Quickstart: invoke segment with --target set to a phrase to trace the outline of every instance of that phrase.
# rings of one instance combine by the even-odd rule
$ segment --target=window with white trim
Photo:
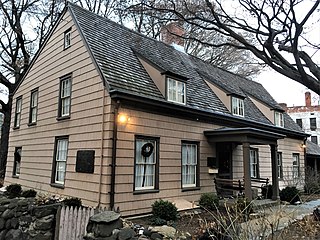
[[[293,153],[293,178],[298,178],[300,175],[300,170],[299,166],[300,162],[299,155],[298,153]]]
[[[232,97],[232,114],[238,116],[244,117],[244,100],[236,97]]]
[[[14,127],[16,128],[20,127],[21,116],[22,106],[22,96],[21,96],[17,98],[16,101],[15,117],[14,122]]]
[[[275,121],[275,126],[284,127],[284,120],[283,113],[275,111],[274,115]]]
[[[152,190],[158,188],[158,148],[158,141],[156,138],[148,137],[142,137],[138,136],[135,141],[135,184],[134,189],[135,191],[144,190]]]
[[[259,162],[258,155],[258,149],[250,149],[250,174],[252,178],[258,178],[259,176],[259,170],[258,166]]]
[[[71,99],[71,74],[68,74],[60,79],[60,86],[59,105],[59,110],[58,117],[66,117],[70,115]]]
[[[281,179],[283,178],[283,171],[282,156],[282,152],[277,152],[277,160],[278,174],[278,178]]]
[[[182,187],[185,188],[192,187],[196,187],[197,185],[198,179],[197,181],[198,176],[197,171],[198,173],[198,144],[194,143],[183,142],[182,145]]]
[[[173,102],[182,104],[186,104],[186,85],[185,83],[171,78],[167,78],[167,100]]]
[[[65,49],[71,46],[71,28],[67,30],[64,34],[64,49]]]
[[[33,124],[36,123],[37,119],[38,100],[38,89],[36,89],[31,92],[30,104],[29,117],[29,124]]]
[[[62,137],[64,138],[56,138],[55,151],[55,157],[53,166],[54,168],[54,172],[53,176],[54,178],[52,182],[58,184],[64,185],[65,180],[66,166],[67,161],[68,145],[68,138],[66,137]]]

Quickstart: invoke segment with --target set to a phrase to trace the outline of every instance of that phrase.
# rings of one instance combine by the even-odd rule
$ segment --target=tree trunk
[[[12,97],[13,96],[9,95],[8,100],[6,107],[2,109],[2,111],[4,115],[4,119],[1,131],[1,136],[0,155],[0,179],[4,179],[6,171],[7,159],[8,152],[9,136],[11,119],[12,107]]]

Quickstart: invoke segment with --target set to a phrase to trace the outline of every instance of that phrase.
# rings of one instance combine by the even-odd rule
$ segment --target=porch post
[[[278,171],[277,154],[277,144],[270,144],[271,152],[272,173],[272,191],[273,193],[272,200],[278,200],[279,198],[279,188]]]
[[[314,161],[314,165],[315,175],[317,179],[318,177],[318,171],[317,162],[317,158],[315,158]],[[305,162],[306,162],[306,161],[305,160]]]
[[[242,145],[243,151],[243,162],[244,174],[245,192],[245,196],[250,202],[252,199],[251,180],[250,169],[250,143],[246,142],[245,141]]]

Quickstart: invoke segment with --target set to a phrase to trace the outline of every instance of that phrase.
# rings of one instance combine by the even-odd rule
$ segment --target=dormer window
[[[275,126],[284,127],[284,122],[283,113],[279,112],[276,111],[275,114]]]
[[[172,78],[167,78],[167,100],[173,102],[186,105],[186,85],[184,82],[178,81]]]
[[[71,28],[67,30],[64,34],[64,49],[69,48],[71,45]]]
[[[244,103],[243,99],[242,99],[232,96],[232,114],[238,116],[244,117]]]

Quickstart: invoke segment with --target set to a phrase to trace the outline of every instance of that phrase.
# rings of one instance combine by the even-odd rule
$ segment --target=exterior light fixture
[[[302,148],[306,148],[306,144],[301,144],[301,146]]]
[[[124,124],[128,122],[130,119],[126,114],[121,114],[121,112],[118,116],[118,121],[120,124]]]

